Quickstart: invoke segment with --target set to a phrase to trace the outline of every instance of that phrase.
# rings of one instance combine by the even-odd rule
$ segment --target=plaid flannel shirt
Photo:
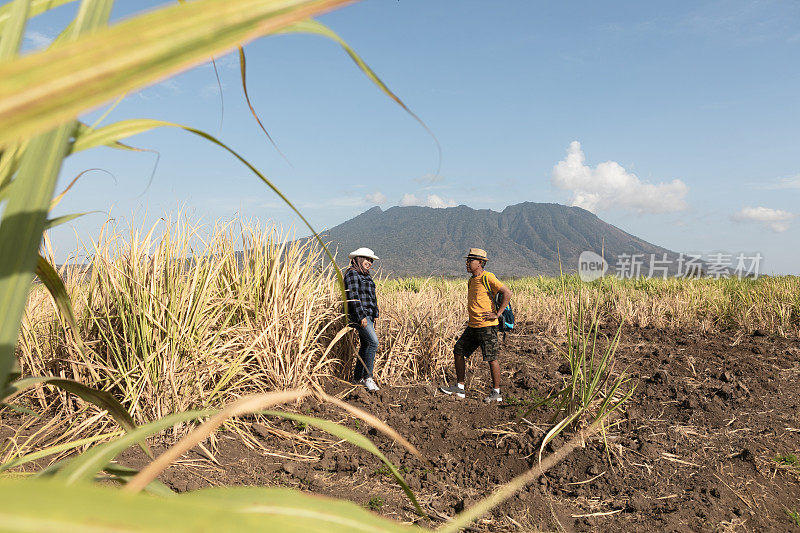
[[[351,321],[359,325],[364,317],[378,318],[379,313],[376,294],[376,290],[374,282],[369,274],[363,274],[351,268],[346,271],[344,278],[345,289],[347,293],[348,303],[348,313]]]

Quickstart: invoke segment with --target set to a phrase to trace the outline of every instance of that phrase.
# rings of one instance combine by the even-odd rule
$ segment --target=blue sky
[[[224,113],[213,69],[205,65],[127,97],[107,119],[156,118],[192,125],[219,137],[267,174],[319,229],[334,226],[375,205],[460,205],[497,210],[526,200],[585,206],[604,220],[646,240],[673,250],[697,253],[762,253],[765,272],[800,274],[800,104],[800,3],[792,1],[554,2],[520,1],[366,0],[320,18],[344,38],[433,131],[442,148],[441,171],[435,142],[425,130],[367,79],[336,43],[314,35],[271,36],[246,45],[250,97],[286,159],[270,145],[246,109],[235,55],[218,58]],[[148,186],[156,155],[97,149],[66,161],[60,187],[86,168],[104,169],[86,174],[61,203],[57,213],[103,210],[51,233],[59,259],[75,248],[75,236],[94,237],[107,216],[149,221],[180,207],[207,221],[239,215],[289,227],[300,223],[272,192],[225,152],[180,130],[165,129],[131,138],[130,143],[160,153],[153,181]],[[70,5],[33,21],[26,44],[29,49],[46,43],[76,10]],[[163,2],[120,0],[115,10],[115,19]]]

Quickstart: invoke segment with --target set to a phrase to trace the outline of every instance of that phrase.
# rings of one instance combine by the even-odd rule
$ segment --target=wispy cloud
[[[422,176],[413,179],[416,182],[425,185],[431,185],[436,183],[440,183],[444,181],[444,177],[439,174],[435,174],[429,173]]]
[[[199,69],[213,69],[215,63],[218,69],[233,69],[238,70],[240,69],[238,52],[234,51],[220,57],[215,57],[213,63],[211,60],[196,67]],[[250,57],[245,47],[246,58]],[[248,66],[251,61],[247,61]]]
[[[455,201],[451,199],[444,199],[435,194],[427,195],[424,201],[413,194],[408,193],[403,195],[400,204],[402,206],[425,206],[435,208],[455,207],[457,205]]]
[[[359,197],[345,196],[341,196],[339,197],[335,197],[328,200],[321,206],[342,207],[357,207],[366,205],[364,198]]]
[[[205,85],[200,89],[199,93],[202,99],[218,99],[220,94],[220,87],[224,92],[226,88],[225,82],[218,84],[216,80]]]
[[[679,23],[677,30],[712,39],[726,39],[734,44],[743,45],[768,41],[791,42],[795,39],[797,34],[795,22],[800,11],[796,2],[707,2],[696,4],[695,9]]]
[[[755,222],[765,225],[775,232],[784,232],[789,228],[790,222],[796,215],[786,211],[758,206],[760,207],[745,207],[731,217],[733,220],[739,222]]]
[[[49,46],[55,38],[55,35],[50,35],[40,31],[31,30],[25,33],[23,43],[26,48],[40,49]]]
[[[680,211],[687,208],[685,199],[689,188],[680,180],[655,184],[643,182],[634,174],[629,172],[617,162],[609,161],[600,164],[593,168],[585,165],[585,156],[578,141],[574,141],[570,144],[566,158],[554,166],[551,182],[555,187],[572,192],[571,205],[581,207],[595,213],[601,210],[613,208],[627,209],[640,213],[662,213]]]
[[[800,174],[796,174],[798,175],[783,178],[779,178],[771,182],[757,186],[758,188],[774,190],[778,189],[800,189]]]
[[[385,203],[387,201],[387,197],[381,192],[378,191],[373,194],[367,194],[365,197],[366,202],[370,204],[380,205]]]
[[[166,79],[155,86],[165,89],[169,92],[173,94],[180,94],[182,91],[181,85],[174,79]]]
[[[362,208],[371,204],[363,197],[359,197],[346,195],[326,199],[323,201],[301,201],[294,204],[300,209],[314,209],[347,208]]]
[[[148,87],[146,87],[134,93],[135,96],[140,99],[146,101],[151,100],[155,101],[164,99],[171,96],[180,95],[183,91],[181,84],[175,78],[171,78],[162,81],[155,85]]]

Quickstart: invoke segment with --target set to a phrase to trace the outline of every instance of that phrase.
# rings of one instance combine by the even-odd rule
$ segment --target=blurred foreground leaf
[[[198,0],[192,2],[164,7],[94,32],[75,42],[55,44],[46,50],[0,65],[0,124],[0,146],[32,135],[74,118],[82,112],[120,95],[209,60],[213,56],[235,49],[242,43],[274,32],[288,25],[348,3],[353,0]]]
[[[92,532],[131,531],[188,532],[211,531],[260,531],[281,532],[285,531],[326,532],[387,532],[417,530],[376,516],[353,503],[309,495],[288,489],[232,488],[214,488],[167,498],[154,497],[146,494],[128,494],[109,487],[81,484],[68,486],[49,480],[22,480],[0,479],[0,528],[4,531],[75,531]]]

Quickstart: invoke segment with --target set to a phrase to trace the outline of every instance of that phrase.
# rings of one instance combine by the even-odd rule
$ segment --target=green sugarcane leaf
[[[37,384],[50,385],[74,394],[84,400],[106,410],[113,419],[126,431],[131,434],[136,428],[135,423],[126,409],[116,398],[108,392],[94,389],[76,381],[62,378],[42,377],[29,377],[12,382],[6,389],[4,395],[1,399],[23,391],[28,388]],[[139,445],[147,455],[152,457],[152,453],[142,439]]]
[[[182,4],[175,4],[131,18],[110,27],[95,31],[73,42],[57,42],[46,50],[0,65],[0,125],[0,147],[73,119],[82,112],[124,94],[207,61],[209,57],[222,54],[258,37],[273,33],[290,24],[348,3],[353,0],[198,0]],[[95,20],[79,14],[78,20]]]
[[[142,149],[125,144],[115,140],[111,140],[101,145],[108,147],[128,151],[144,152],[149,150]],[[92,133],[98,128],[95,124],[93,127],[79,121],[78,127],[75,133],[75,141],[79,140],[83,136]],[[75,153],[80,150],[75,150],[74,145],[71,149],[71,153]],[[88,149],[90,146],[84,146],[81,150]],[[100,146],[100,144],[95,144],[92,146]]]
[[[41,418],[41,414],[34,411],[25,407],[13,404],[4,403],[0,402],[0,407],[5,407],[13,411],[36,418]],[[1,466],[0,470],[2,470]]]
[[[77,213],[66,215],[61,216],[53,219],[48,219],[45,223],[44,230],[48,230],[58,226],[69,222],[75,219],[79,218],[88,214],[96,213],[100,213],[102,211],[90,211],[88,212]]]
[[[58,273],[48,260],[39,254],[37,261],[36,274],[47,289],[53,299],[60,314],[69,326],[77,343],[81,345],[79,332],[77,324],[69,295]]]
[[[213,487],[185,493],[178,496],[180,500],[196,502],[207,502],[228,506],[238,512],[268,515],[274,512],[276,516],[296,514],[298,518],[307,516],[311,520],[321,520],[330,523],[330,527],[337,528],[342,527],[347,528],[352,527],[352,531],[396,531],[398,526],[403,531],[411,530],[420,532],[419,528],[400,525],[377,516],[348,501],[310,495],[283,488],[239,487]],[[306,526],[299,523],[289,529],[293,531],[302,530]],[[357,518],[358,522],[354,523],[349,521]],[[297,497],[299,493],[306,501]]]
[[[375,515],[351,502],[307,494],[291,489],[269,489],[253,487],[219,488],[198,491],[169,498],[154,497],[147,494],[128,494],[114,488],[89,484],[65,486],[56,479],[0,479],[0,527],[7,531],[78,531],[90,533],[106,533],[128,531],[184,533],[215,530],[316,533],[323,531],[327,533],[392,532],[420,530]]]
[[[0,465],[0,472],[34,461],[56,454],[71,450],[105,439],[121,435],[120,431],[112,432],[67,442],[59,445],[48,447],[42,450],[27,454],[23,456]]]
[[[117,481],[124,484],[134,477],[140,471],[120,464],[112,463],[105,467],[103,471],[111,476],[113,480]],[[170,497],[175,496],[175,492],[159,480],[152,480],[144,489],[144,491],[155,496],[166,497]]]
[[[37,260],[37,253],[47,214],[47,207],[52,196],[59,170],[71,135],[66,126],[55,131],[42,135],[32,141],[22,158],[19,172],[12,186],[15,190],[9,195],[0,225],[0,312],[3,316],[0,326],[0,383],[4,383],[15,358],[15,348],[22,316],[27,300],[28,292]]]
[[[0,307],[3,319],[0,323],[0,383],[5,383],[15,358],[15,349],[22,317],[27,300],[27,294],[37,262],[37,251],[42,237],[48,206],[53,194],[60,169],[77,126],[76,120],[53,122],[53,126],[66,122],[51,131],[39,135],[29,142],[21,158],[19,169],[12,185],[14,189],[8,198],[0,223]],[[71,30],[64,40],[73,40],[82,34],[106,23],[112,4],[111,0],[83,0]],[[17,63],[21,60],[0,64],[0,69]],[[12,144],[18,144],[18,138],[25,136],[18,133],[12,139]],[[0,75],[4,82],[0,87],[4,87],[7,79]]]
[[[93,389],[79,382],[63,378],[43,377],[28,377],[12,382],[7,389],[12,394],[17,394],[37,384],[54,386],[71,393],[105,410],[127,431],[135,430],[136,426],[126,409],[108,392]]]
[[[77,0],[30,0],[30,5],[27,17],[31,18],[47,11],[65,4],[74,2]],[[0,34],[4,35],[7,30],[7,26],[12,23],[12,11],[14,8],[13,3],[8,3],[0,7]]]
[[[187,421],[215,414],[217,411],[205,410],[197,410],[169,415],[159,420],[142,425],[113,441],[96,446],[88,450],[79,456],[68,461],[54,476],[66,484],[91,481],[97,473],[104,469],[117,455],[126,449],[149,436],[178,423]]]
[[[252,115],[263,132],[269,141],[275,149],[284,159],[288,161],[285,156],[279,148],[274,140],[264,126],[253,105],[249,96],[247,85],[246,76],[247,69],[246,66],[246,58],[243,47],[238,48],[240,67],[240,74],[244,96]]]
[[[8,8],[6,22],[0,37],[0,62],[8,60],[18,55],[30,9],[30,0],[15,0],[7,5]]]

